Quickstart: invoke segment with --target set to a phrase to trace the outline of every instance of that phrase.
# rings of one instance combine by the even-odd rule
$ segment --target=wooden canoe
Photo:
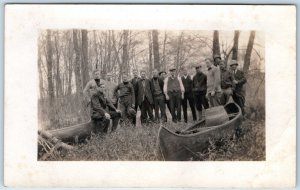
[[[49,130],[48,132],[55,137],[63,141],[64,142],[71,142],[75,140],[75,141],[79,139],[85,138],[91,135],[91,133],[93,130],[93,125],[91,121],[91,120],[85,123],[72,126],[58,129],[53,130]]]
[[[242,114],[241,109],[236,103],[230,103],[224,106],[226,111],[229,116],[229,121],[226,122],[220,125],[208,127],[205,126],[205,120],[200,121],[194,125],[185,130],[178,132],[174,132],[170,130],[163,126],[160,127],[158,137],[158,143],[159,153],[163,160],[170,161],[185,161],[197,157],[197,152],[201,152],[206,149],[209,145],[209,139],[220,139],[228,135],[236,133],[236,129],[240,127],[242,120]]]

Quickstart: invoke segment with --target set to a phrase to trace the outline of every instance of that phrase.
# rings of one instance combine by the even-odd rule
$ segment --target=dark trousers
[[[197,119],[196,113],[195,106],[194,98],[191,92],[189,93],[185,93],[184,95],[184,99],[182,101],[183,112],[184,118],[184,120],[187,124],[187,103],[188,101],[192,112],[193,120],[196,121]]]
[[[130,107],[132,106],[128,103],[124,102],[119,104],[119,108],[121,112],[122,119],[124,122],[127,118],[134,126],[136,123],[136,113],[135,111],[131,111],[135,109]]]
[[[235,93],[233,93],[232,97],[234,101],[238,104],[242,111],[243,116],[245,113],[244,108],[245,100],[243,96],[238,95]]]
[[[202,107],[203,105],[204,109],[210,108],[209,107],[208,101],[206,97],[206,92],[194,92],[194,97],[196,108],[198,111],[202,111]]]
[[[173,122],[176,122],[181,120],[181,92],[168,92],[169,99],[169,103],[172,117]]]
[[[142,124],[147,122],[148,118],[149,115],[149,119],[153,121],[153,108],[152,106],[146,97],[145,97],[140,106],[141,110],[141,122]]]
[[[94,118],[92,119],[94,127],[94,132],[97,133],[106,133],[108,132],[108,128],[110,123],[110,120],[105,118],[97,119]],[[109,111],[110,117],[111,115],[112,125],[112,131],[114,131],[116,129],[119,122],[120,117],[121,119],[121,114],[117,112],[113,111]]]
[[[159,121],[159,111],[160,109],[161,117],[162,121],[165,122],[167,121],[166,111],[165,100],[164,95],[162,94],[158,96],[154,96],[154,102],[155,116],[155,120],[158,121]]]

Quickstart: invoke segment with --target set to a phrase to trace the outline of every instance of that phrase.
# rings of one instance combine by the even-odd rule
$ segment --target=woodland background
[[[95,69],[100,69],[102,79],[109,72],[113,74],[113,81],[119,83],[122,79],[121,73],[125,72],[131,75],[133,69],[146,70],[149,78],[153,69],[163,70],[167,71],[172,66],[176,67],[180,74],[181,67],[187,67],[189,74],[194,75],[195,71],[194,66],[198,64],[203,64],[202,71],[206,72],[204,58],[210,58],[219,53],[226,64],[233,59],[239,61],[239,69],[244,70],[247,80],[246,87],[246,116],[248,120],[246,126],[250,131],[243,144],[238,144],[241,150],[252,147],[248,157],[243,153],[239,152],[240,157],[218,157],[216,158],[233,160],[240,159],[242,154],[246,156],[244,160],[260,160],[265,158],[265,135],[264,121],[265,115],[265,58],[264,34],[257,31],[175,31],[141,30],[95,30],[73,29],[71,30],[44,30],[40,32],[38,40],[38,68],[39,74],[38,125],[40,129],[51,129],[64,127],[89,121],[89,111],[83,100],[83,89],[88,81],[92,78],[92,74]],[[116,133],[109,137],[97,137],[85,145],[79,145],[74,154],[63,159],[76,160],[80,159],[85,160],[156,160],[155,153],[155,141],[158,127],[148,129],[141,128],[135,131],[120,129],[117,136]],[[122,146],[128,139],[135,141],[136,147]],[[96,147],[104,151],[96,154],[85,152]],[[98,143],[110,146],[116,146],[108,149]],[[142,148],[149,145],[150,153]],[[210,160],[213,154],[209,153],[206,158]],[[140,142],[139,137],[144,136],[144,140]],[[122,154],[108,151],[118,151],[122,151]],[[252,126],[258,126],[253,132]],[[124,143],[113,143],[111,140]],[[256,148],[252,148],[253,144],[256,144]],[[253,153],[254,150],[259,152]]]

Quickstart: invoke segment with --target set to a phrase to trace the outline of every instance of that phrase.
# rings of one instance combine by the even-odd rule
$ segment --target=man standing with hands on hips
[[[181,122],[181,99],[185,98],[184,97],[184,86],[183,86],[181,78],[176,76],[176,69],[174,68],[172,68],[168,71],[170,71],[170,76],[165,79],[164,84],[164,93],[165,95],[167,100],[169,100],[170,107],[172,118],[172,120],[174,123]]]

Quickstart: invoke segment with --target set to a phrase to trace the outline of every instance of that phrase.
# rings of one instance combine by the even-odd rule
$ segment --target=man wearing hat
[[[213,107],[221,105],[222,90],[221,89],[221,76],[219,67],[214,66],[211,59],[207,58],[205,60],[208,71],[207,72],[207,95],[206,95],[209,100],[211,108],[212,107]]]
[[[177,123],[177,121],[181,122],[181,99],[185,98],[184,97],[184,89],[181,78],[177,76],[176,75],[176,69],[174,68],[172,68],[168,71],[170,71],[170,76],[165,79],[164,84],[164,93],[166,97],[167,100],[169,100],[170,108],[172,117],[172,121],[175,123]]]
[[[167,73],[164,71],[160,71],[159,74],[159,78],[164,81],[167,76]],[[167,106],[170,113],[171,113],[170,105],[169,104],[169,99],[168,101],[165,97],[165,103]]]
[[[120,98],[119,104],[123,121],[127,118],[131,121],[133,125],[135,125],[136,117],[136,113],[134,109],[135,105],[135,94],[134,89],[132,85],[129,81],[128,76],[125,72],[122,76],[123,82],[118,85],[117,86],[114,91],[115,94],[119,93],[119,100]]]
[[[187,104],[189,101],[190,108],[192,112],[193,120],[194,121],[198,120],[197,119],[195,107],[194,99],[192,91],[193,87],[193,82],[190,75],[188,74],[187,69],[188,68],[183,68],[182,73],[183,71],[183,75],[181,78],[185,90],[184,94],[184,98],[182,101],[183,112],[184,118],[185,123],[187,123]]]
[[[137,96],[138,95],[137,88],[138,80],[139,82],[140,78],[138,75],[138,71],[137,69],[133,69],[133,78],[131,79],[131,83],[134,89],[135,93],[135,106],[134,108],[137,113],[138,106],[137,99],[138,99]]]
[[[215,66],[219,66],[221,61],[221,56],[219,54],[215,54],[217,55],[214,55],[214,64]]]
[[[155,113],[155,121],[158,122],[161,120],[162,122],[166,122],[167,120],[166,111],[165,100],[165,96],[163,92],[164,81],[160,78],[158,76],[158,72],[155,68],[152,73],[153,75],[152,79],[150,80],[153,97]],[[160,112],[160,117],[159,114],[159,110]]]
[[[93,79],[88,82],[83,90],[83,94],[85,97],[85,101],[86,99],[87,104],[89,104],[92,96],[94,94],[98,91],[95,89],[101,85],[99,84],[106,84],[106,81],[102,79],[100,79],[100,71],[96,69],[93,72]]]
[[[242,110],[243,116],[244,114],[245,94],[245,90],[243,87],[243,86],[247,81],[242,70],[237,69],[238,63],[236,60],[232,60],[229,65],[233,75],[233,83],[234,85],[233,96],[232,96],[234,101],[239,105]]]
[[[194,98],[196,107],[198,114],[198,119],[201,120],[202,120],[202,108],[203,106],[205,110],[206,109],[209,107],[208,102],[206,98],[207,88],[207,77],[201,70],[201,65],[195,65],[196,73],[194,77],[193,76],[192,85]]]
[[[138,81],[137,86],[137,102],[141,110],[141,115],[140,120],[141,118],[141,123],[144,124],[149,121],[152,122],[154,121],[153,110],[153,103],[152,88],[150,80],[146,78],[146,73],[143,69],[140,73],[141,75],[141,79]]]
[[[233,76],[231,72],[227,70],[226,66],[224,61],[222,60],[220,63],[221,81],[221,87],[223,94],[221,100],[222,105],[225,105],[229,100],[232,95],[233,91],[232,89],[233,87]]]
[[[114,92],[115,87],[116,89],[117,84],[112,81],[112,73],[107,73],[106,78],[106,90],[105,95],[106,93],[107,98],[111,99],[110,100],[117,109],[118,106],[118,99],[116,94]]]

